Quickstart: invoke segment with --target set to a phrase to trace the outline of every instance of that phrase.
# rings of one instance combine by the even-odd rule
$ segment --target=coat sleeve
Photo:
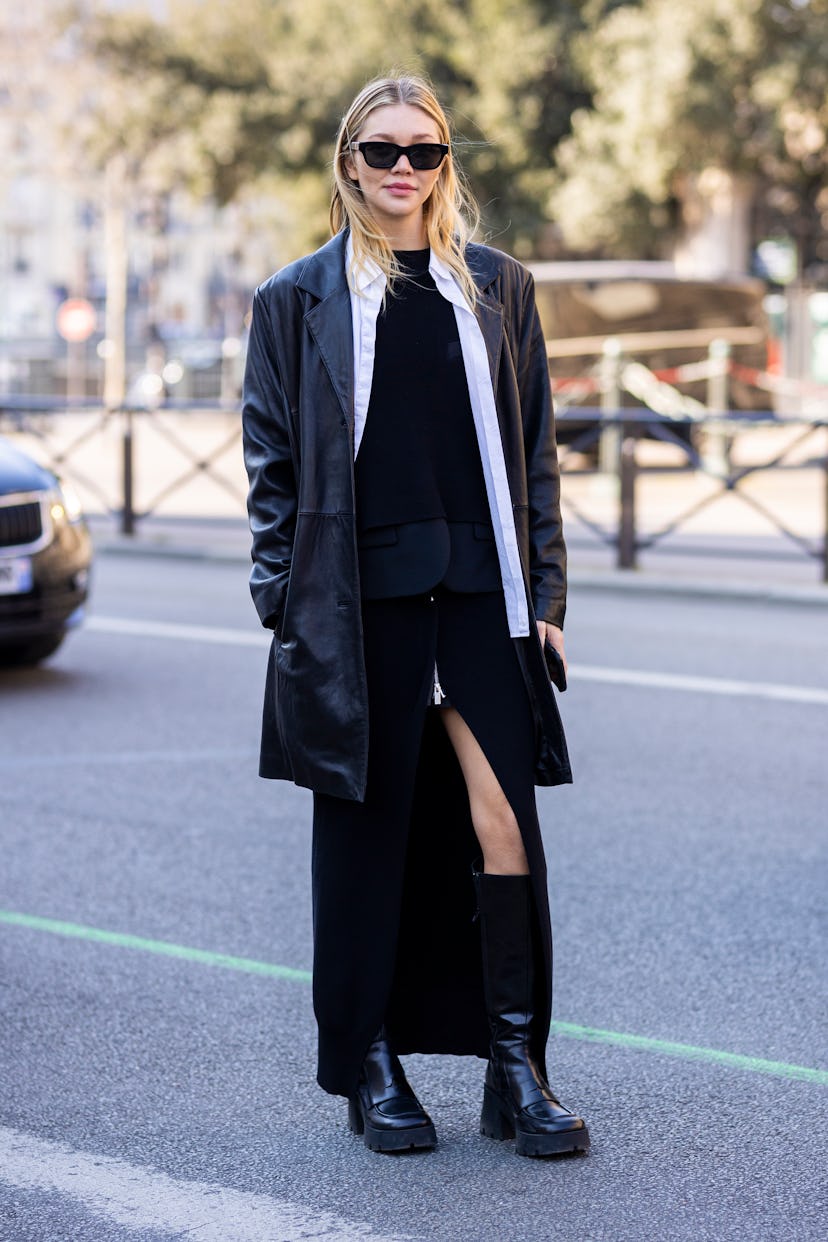
[[[278,631],[290,574],[298,502],[296,474],[292,449],[290,404],[282,382],[270,313],[260,288],[254,297],[244,381],[242,418],[244,457],[249,480],[248,509],[252,540],[251,594],[263,625]]]
[[[519,322],[518,357],[518,381],[523,427],[529,508],[530,578],[533,602],[537,618],[562,627],[566,608],[566,555],[560,508],[560,476],[557,452],[554,413],[545,340],[535,302],[533,277],[526,272]]]

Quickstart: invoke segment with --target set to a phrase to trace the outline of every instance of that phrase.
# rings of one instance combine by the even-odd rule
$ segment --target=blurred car
[[[91,540],[77,501],[69,489],[62,487],[57,477],[0,436],[0,664],[34,664],[56,652],[68,630],[81,623],[88,590],[92,552]]]
[[[706,404],[708,392],[704,369],[685,366],[689,363],[705,363],[713,341],[727,341],[735,371],[727,379],[727,406],[734,409],[767,409],[769,398],[765,390],[749,385],[741,376],[766,370],[770,359],[772,337],[765,305],[767,286],[755,277],[736,275],[708,279],[680,277],[672,263],[652,261],[590,260],[566,262],[540,262],[529,265],[534,278],[537,304],[547,346],[552,380],[577,390],[579,378],[595,377],[606,340],[615,339],[625,362],[638,362],[680,387],[682,393]],[[564,387],[559,405],[570,407],[558,423],[560,441],[566,443],[589,438],[595,422],[578,419],[578,401],[563,400]],[[621,405],[625,408],[641,407],[641,399],[621,390]],[[598,406],[601,397],[587,386],[584,406]],[[692,439],[692,428],[686,425],[675,430],[680,439]],[[597,456],[597,441],[593,440],[586,453]],[[686,368],[682,377],[677,369]]]
[[[761,372],[767,366],[771,330],[765,307],[766,285],[754,277],[737,275],[709,279],[680,277],[672,264],[661,261],[609,261],[538,262],[529,266],[534,277],[537,303],[554,375],[584,376],[600,357],[606,339],[615,338],[625,359],[641,362],[655,372],[706,359],[713,340],[727,340],[734,362]],[[730,397],[735,408],[756,408],[768,398],[732,379]],[[682,389],[704,401],[704,380],[682,384]]]

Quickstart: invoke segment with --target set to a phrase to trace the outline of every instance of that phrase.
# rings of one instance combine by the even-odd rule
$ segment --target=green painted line
[[[828,1085],[828,1071],[732,1053],[715,1049],[606,1030],[557,1021],[552,1021],[552,1030],[554,1034],[575,1039],[658,1053],[688,1060],[695,1060],[768,1075]]]
[[[289,967],[197,949],[168,942],[144,938],[128,934],[112,932],[77,924],[0,910],[0,923],[125,948],[129,948],[222,968],[254,974],[306,983],[311,982],[312,976],[310,972]]]
[[[113,946],[138,950],[220,968],[303,983],[311,983],[311,972],[280,965],[180,945],[16,912],[0,910],[0,923]],[[555,1020],[552,1024],[552,1033],[559,1036],[725,1066],[746,1071],[828,1086],[828,1071],[697,1046],[569,1023]]]

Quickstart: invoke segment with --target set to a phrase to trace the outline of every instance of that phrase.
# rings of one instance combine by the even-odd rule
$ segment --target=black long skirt
[[[515,646],[508,632],[503,593],[458,594],[439,587],[432,595],[362,602],[369,706],[369,761],[366,799],[361,803],[315,793],[313,831],[314,1007],[319,1029],[318,1083],[331,1094],[351,1095],[367,1048],[383,1021],[395,1051],[488,1055],[489,1032],[484,1003],[480,939],[472,874],[481,854],[472,826],[465,782],[436,707],[429,707],[436,661],[441,687],[477,738],[518,820],[529,865],[535,902],[536,986],[533,1052],[542,1067],[550,1023],[552,951],[545,864],[534,793],[536,727]]]

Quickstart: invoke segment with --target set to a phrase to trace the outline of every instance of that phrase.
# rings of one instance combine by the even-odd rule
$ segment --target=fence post
[[[621,363],[621,344],[615,337],[604,340],[600,368],[601,396],[600,404],[602,419],[616,419],[621,406],[620,375]],[[599,444],[599,472],[606,476],[616,477],[619,469],[620,431],[619,426],[604,422],[601,429]]]
[[[624,422],[619,429],[621,438],[618,468],[620,486],[619,491],[619,520],[617,538],[617,569],[635,569],[637,565],[635,494],[637,466],[636,459],[636,444],[637,434],[634,426]]]
[[[123,427],[122,446],[122,494],[121,531],[123,535],[135,535],[134,490],[133,421],[133,411],[126,407],[122,412]]]
[[[731,346],[729,341],[719,338],[710,343],[708,354],[711,370],[707,383],[706,403],[709,415],[723,417],[729,408],[729,361],[731,353]],[[723,476],[729,475],[731,468],[731,436],[723,429],[709,431],[704,456],[704,465],[707,470]]]

